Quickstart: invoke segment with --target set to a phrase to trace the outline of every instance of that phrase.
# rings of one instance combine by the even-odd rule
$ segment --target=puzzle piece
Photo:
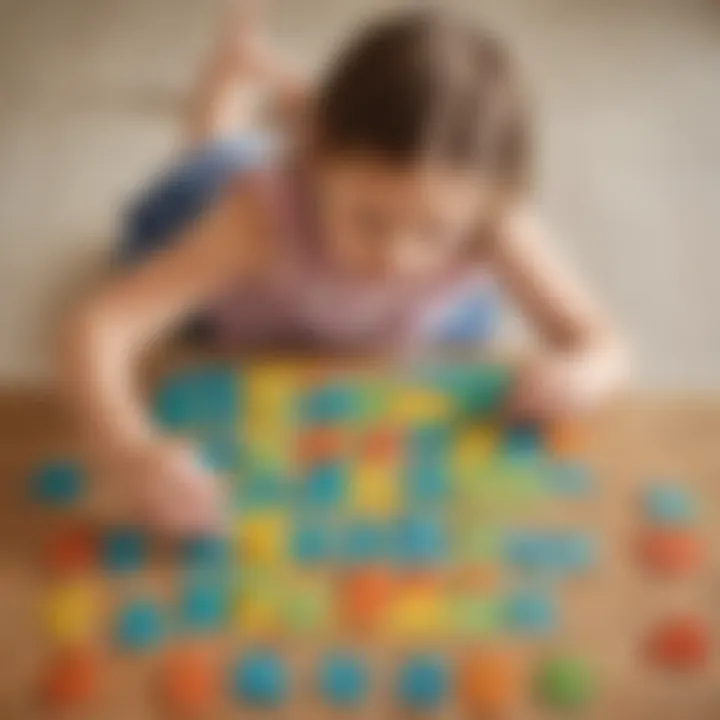
[[[514,593],[505,601],[504,619],[509,630],[515,633],[520,633],[528,635],[545,635],[554,630],[557,624],[557,612],[553,601],[546,593],[536,590],[525,589]]]
[[[310,468],[300,486],[301,495],[304,505],[317,509],[331,509],[337,507],[345,499],[347,491],[347,468],[344,462],[325,462]]]
[[[644,509],[648,519],[659,524],[670,525],[679,525],[688,523],[694,520],[697,514],[697,508],[693,499],[686,489],[678,486],[666,485],[657,485],[646,490],[643,501]]]
[[[397,693],[402,705],[415,710],[431,710],[438,707],[444,700],[448,691],[449,682],[448,671],[443,658],[439,656],[427,654],[428,655],[415,655],[406,660],[400,671],[397,683]]]
[[[216,663],[209,653],[200,647],[184,646],[170,651],[164,658],[160,668],[159,685],[163,706],[174,717],[197,717],[212,714],[220,695],[220,691]]]
[[[387,408],[386,415],[390,423],[402,426],[413,424],[439,423],[448,420],[452,414],[453,408],[451,401],[448,395],[432,388],[428,388],[408,386],[399,387],[392,395]]]
[[[57,533],[51,536],[46,546],[46,565],[52,571],[59,574],[77,574],[89,570],[97,559],[98,551],[95,533],[85,524],[75,524],[61,528]]]
[[[640,557],[646,568],[653,572],[664,575],[677,576],[693,572],[701,565],[703,558],[702,548],[696,535],[683,528],[651,528],[640,537]]]
[[[456,594],[450,600],[450,609],[451,623],[456,633],[462,636],[468,636],[489,635],[497,631],[502,626],[502,613],[498,602],[493,598],[482,597],[475,594]]]
[[[399,519],[394,529],[393,546],[394,557],[400,564],[423,565],[435,563],[446,557],[447,549],[447,538],[444,528],[438,519],[427,515],[416,515]]]
[[[584,498],[593,492],[593,480],[591,470],[585,465],[579,462],[571,460],[561,460],[549,464],[543,472],[543,481],[550,491],[559,495],[575,498]]]
[[[188,567],[195,570],[209,570],[216,571],[229,565],[230,557],[230,547],[227,538],[215,535],[198,535],[184,541],[181,547],[181,554],[184,564]]]
[[[364,567],[349,574],[344,580],[341,586],[340,608],[348,625],[352,628],[361,632],[377,630],[382,621],[386,616],[397,589],[397,583],[393,574],[387,568],[379,567]]]
[[[585,571],[595,563],[597,552],[592,538],[584,533],[565,531],[537,531],[527,530],[512,532],[505,538],[503,554],[507,562],[524,571],[573,573]]]
[[[227,619],[229,607],[228,590],[225,582],[198,574],[185,582],[182,592],[180,604],[180,621],[183,629],[193,632],[210,632],[218,630],[224,625]]]
[[[486,717],[503,717],[517,708],[522,696],[522,672],[519,659],[509,652],[490,647],[488,648],[472,650],[463,657],[459,670],[459,690],[463,706],[468,708],[473,716]]]
[[[296,454],[298,462],[304,466],[311,466],[322,463],[342,460],[348,448],[348,435],[342,428],[336,427],[317,426],[302,431],[298,437],[297,442]]]
[[[325,424],[342,422],[351,418],[355,410],[356,404],[356,393],[347,383],[335,382],[308,391],[300,398],[300,416],[304,422],[310,423]]]
[[[111,572],[128,572],[136,570],[144,563],[147,550],[147,541],[144,535],[137,529],[126,527],[121,527],[108,531],[102,542],[101,555],[104,567]]]
[[[408,638],[419,638],[433,636],[438,636],[447,628],[448,622],[445,600],[438,586],[414,586],[411,582],[409,586],[403,587],[397,592],[393,601],[388,608],[387,626],[386,631],[397,637]]]
[[[281,659],[273,653],[262,650],[250,651],[237,661],[232,669],[232,688],[234,696],[252,706],[259,707],[269,707],[278,705],[285,699],[289,689],[289,680],[287,670]]]
[[[151,650],[158,646],[165,635],[166,629],[164,619],[159,607],[154,601],[147,599],[136,599],[127,604],[120,612],[116,619],[115,632],[115,639],[121,647],[129,651],[138,652]]]
[[[255,513],[249,514],[239,519],[236,524],[236,537],[241,559],[246,563],[263,564],[271,564],[285,557],[289,546],[288,537],[287,518],[283,513],[269,511],[262,513]]]
[[[379,519],[387,518],[393,515],[401,508],[401,488],[397,478],[395,468],[384,464],[361,463],[355,467],[350,487],[350,495],[349,508],[354,514]]]
[[[88,582],[74,581],[55,588],[46,599],[43,610],[46,628],[49,635],[55,642],[63,644],[74,644],[88,639],[96,628],[98,612],[98,600],[96,588]]]
[[[292,544],[293,556],[296,562],[306,565],[315,565],[327,561],[336,555],[336,544],[332,529],[326,524],[321,521],[300,520],[293,531]]]
[[[537,458],[541,452],[543,447],[543,436],[540,427],[534,423],[517,423],[506,428],[504,434],[502,441],[502,450],[505,455],[514,460],[525,460]]]
[[[450,474],[446,465],[438,462],[427,462],[423,463],[415,463],[406,465],[404,473],[404,497],[411,506],[432,507],[440,504],[447,500],[451,490],[451,483]]]
[[[42,697],[46,705],[53,711],[61,712],[78,709],[93,700],[98,693],[100,683],[102,663],[91,650],[84,647],[73,647],[54,654],[44,670],[41,686]]]
[[[378,523],[367,521],[355,521],[347,524],[342,534],[342,557],[347,561],[353,563],[365,563],[379,560],[387,555],[389,540],[387,527]]]
[[[711,636],[708,627],[699,619],[688,616],[670,617],[653,630],[648,639],[647,650],[651,658],[656,664],[669,670],[684,671],[696,671],[706,666],[709,658],[711,646]]]
[[[41,504],[54,507],[64,507],[72,504],[79,498],[84,489],[85,483],[84,474],[77,464],[68,460],[56,460],[40,467],[32,474],[31,483],[33,496]]]
[[[409,432],[407,440],[407,463],[421,465],[428,463],[442,465],[446,462],[450,452],[452,437],[448,424],[434,424],[418,425],[413,423]]]
[[[332,597],[327,583],[323,580],[317,578],[295,584],[292,589],[292,597],[288,599],[285,615],[292,629],[301,632],[316,632],[322,628],[332,626],[333,618]]]
[[[547,660],[541,665],[536,680],[537,692],[542,702],[547,706],[556,710],[577,710],[587,705],[595,693],[595,681],[589,667],[581,660],[567,656],[557,656]]]
[[[343,653],[330,653],[325,656],[320,665],[318,681],[319,688],[326,701],[335,706],[344,707],[359,705],[365,698],[369,688],[369,678],[366,665],[358,658],[352,655]]]

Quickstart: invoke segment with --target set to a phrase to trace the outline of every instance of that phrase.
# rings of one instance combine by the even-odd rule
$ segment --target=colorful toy
[[[595,693],[595,682],[589,667],[583,661],[567,656],[558,656],[546,660],[539,669],[536,680],[536,685],[538,694],[543,703],[552,709],[561,710],[576,710],[587,704]]]
[[[39,467],[31,479],[32,492],[37,501],[46,506],[61,507],[68,506],[77,500],[83,490],[85,482],[82,471],[77,464],[69,460],[56,460]]]
[[[650,571],[660,575],[673,576],[685,575],[693,572],[702,564],[702,558],[701,547],[695,534],[682,528],[649,528],[641,535],[639,543],[640,557],[645,567]]]
[[[138,569],[144,561],[147,553],[147,540],[139,530],[128,527],[123,527],[110,530],[102,540],[101,555],[103,564],[108,571],[120,573],[133,571]]]
[[[644,510],[650,521],[664,525],[680,525],[689,523],[696,517],[697,509],[692,498],[684,488],[671,485],[655,485],[647,490],[643,499]]]
[[[174,717],[199,717],[211,714],[220,694],[219,670],[210,653],[199,647],[185,646],[173,650],[164,657],[160,666],[159,689],[164,708]]]
[[[61,575],[78,574],[92,570],[98,554],[95,534],[91,528],[83,524],[66,524],[52,535],[46,545],[45,552],[46,565],[51,572]]]
[[[121,647],[129,651],[139,652],[150,650],[158,646],[165,634],[166,630],[163,616],[159,608],[154,601],[145,599],[137,599],[126,605],[120,612],[116,620],[115,633],[116,640]]]
[[[238,698],[253,706],[267,707],[276,705],[284,699],[288,691],[288,674],[283,662],[274,654],[267,651],[251,651],[238,660],[233,667],[231,679],[233,693]]]
[[[471,716],[488,717],[502,717],[509,713],[518,703],[522,696],[521,685],[523,679],[519,659],[509,652],[494,648],[486,648],[469,652],[463,657],[458,673],[459,691],[462,705],[469,709]]]
[[[66,583],[55,588],[48,597],[43,608],[46,627],[49,635],[56,643],[67,644],[75,644],[86,640],[90,637],[96,626],[98,605],[96,594],[96,589],[90,582],[75,581]]]
[[[431,655],[418,655],[408,658],[400,669],[397,681],[397,695],[401,704],[414,710],[421,710],[426,711],[435,708],[442,703],[448,691],[449,682],[447,665],[442,657]]]
[[[333,653],[325,656],[320,664],[318,683],[321,692],[329,704],[342,707],[353,706],[362,702],[367,695],[369,684],[368,672],[364,663],[358,658],[350,654],[338,653]]]
[[[670,670],[696,670],[705,666],[708,660],[710,649],[710,636],[708,628],[698,619],[691,617],[673,617],[666,620],[651,632],[648,640],[647,649],[652,660],[657,664]]]
[[[51,711],[62,712],[79,709],[86,705],[98,695],[102,664],[93,652],[81,647],[75,647],[68,649],[64,649],[51,657],[42,677],[41,693],[44,701]]]

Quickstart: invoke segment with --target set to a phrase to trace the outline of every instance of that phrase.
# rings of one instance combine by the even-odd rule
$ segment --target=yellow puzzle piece
[[[399,510],[401,499],[401,485],[399,475],[399,467],[395,464],[390,465],[385,463],[361,463],[354,471],[351,484],[351,507],[354,512],[365,514],[375,517],[388,517]]]
[[[388,633],[398,637],[409,638],[425,637],[442,633],[446,625],[446,608],[440,593],[436,591],[421,591],[401,596],[390,606],[387,619],[387,629]]]
[[[388,420],[403,426],[408,425],[438,422],[449,418],[452,412],[452,403],[447,395],[438,391],[424,388],[400,388],[390,401],[388,409]]]
[[[57,642],[64,643],[70,643],[88,639],[93,630],[97,616],[97,601],[95,588],[86,582],[76,582],[53,589],[43,608],[43,613],[47,630],[51,638]]]
[[[242,517],[237,523],[236,530],[237,545],[242,561],[259,564],[270,564],[276,562],[285,556],[288,542],[288,534],[287,519],[281,513],[259,513]]]

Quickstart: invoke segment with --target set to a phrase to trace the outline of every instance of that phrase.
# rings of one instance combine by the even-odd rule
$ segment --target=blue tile
[[[101,556],[104,568],[112,572],[127,572],[134,571],[140,568],[146,560],[147,550],[147,539],[143,533],[136,528],[117,528],[109,531],[102,540]]]
[[[695,500],[687,490],[681,486],[666,484],[658,484],[648,489],[645,493],[643,500],[643,505],[646,516],[655,523],[670,525],[680,525],[693,521],[697,515],[697,506]]]
[[[447,540],[444,528],[437,519],[427,516],[412,516],[399,519],[392,531],[392,549],[395,560],[402,564],[413,564],[420,565],[436,563],[444,558],[447,552]]]
[[[312,565],[330,560],[334,555],[334,540],[332,530],[325,524],[319,521],[306,521],[298,523],[293,533],[292,546],[293,555],[296,561],[303,564]]]
[[[330,704],[343,707],[358,705],[364,700],[367,695],[369,687],[369,674],[366,665],[358,658],[348,654],[338,653],[332,653],[323,658],[319,671],[319,685],[321,693]]]
[[[33,496],[39,503],[49,506],[65,507],[72,504],[79,498],[85,488],[85,478],[81,469],[76,463],[66,460],[58,460],[39,467],[33,474],[31,480],[31,487]]]
[[[575,498],[584,498],[593,493],[594,487],[592,472],[586,464],[570,461],[557,461],[549,464],[543,471],[543,482],[550,491],[559,495]]]
[[[506,599],[504,606],[504,617],[509,631],[519,634],[534,635],[547,635],[555,629],[557,624],[557,612],[553,601],[544,591],[527,589],[515,592]]]
[[[436,708],[445,700],[449,687],[449,673],[443,657],[431,655],[417,655],[408,659],[400,669],[397,684],[397,694],[402,705],[418,710],[426,710]]]
[[[162,613],[157,605],[152,600],[134,600],[123,608],[116,619],[115,630],[115,638],[119,645],[129,651],[142,651],[149,650],[159,645],[165,634],[165,625]]]
[[[340,504],[345,498],[347,486],[347,470],[344,463],[336,462],[328,462],[317,465],[310,470],[302,482],[301,492],[304,503],[313,507],[329,509]]]
[[[251,651],[234,663],[231,672],[231,686],[232,692],[235,697],[251,706],[260,707],[271,707],[279,704],[286,698],[289,688],[288,672],[282,660],[276,655],[268,651]]]
[[[384,525],[367,521],[356,521],[346,524],[342,532],[342,556],[351,563],[359,563],[379,560],[385,557],[388,551],[388,530]]]
[[[300,415],[304,421],[312,423],[322,423],[337,422],[348,419],[353,415],[356,409],[355,394],[351,387],[341,383],[335,383],[308,392],[300,399]]]
[[[187,580],[182,590],[180,604],[180,622],[183,629],[196,632],[212,632],[220,629],[226,623],[229,606],[229,595],[226,582],[209,574],[200,573]]]
[[[423,463],[413,462],[407,464],[405,470],[404,485],[405,497],[411,504],[426,505],[432,506],[446,501],[451,487],[448,466],[443,462],[432,461]]]

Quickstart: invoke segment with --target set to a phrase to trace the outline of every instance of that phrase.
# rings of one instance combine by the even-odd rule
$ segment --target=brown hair
[[[366,152],[398,162],[411,162],[425,158],[481,171],[512,195],[524,184],[527,173],[528,136],[524,101],[512,66],[502,44],[478,27],[443,13],[424,10],[408,12],[380,20],[361,33],[340,56],[319,91],[316,117],[319,147],[330,152]]]

